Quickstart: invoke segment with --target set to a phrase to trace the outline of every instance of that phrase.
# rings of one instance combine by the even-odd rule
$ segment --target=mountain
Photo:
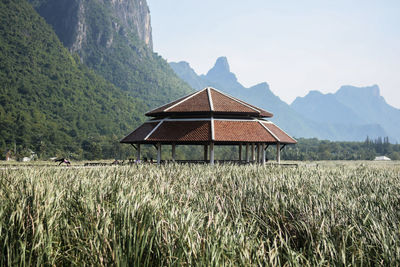
[[[303,119],[297,114],[290,109],[289,105],[282,101],[275,95],[271,91],[267,83],[261,83],[250,88],[246,88],[238,82],[236,75],[230,72],[230,68],[226,57],[219,57],[214,66],[208,71],[206,75],[197,75],[187,62],[181,62],[177,63],[171,62],[170,64],[179,77],[186,81],[191,86],[197,90],[203,89],[204,87],[211,86],[243,100],[272,112],[274,116],[271,120],[275,122],[286,131],[291,134],[296,133],[296,136],[317,136],[317,133],[305,123],[303,123]]]
[[[331,94],[323,94],[318,91],[310,91],[306,97],[297,97],[291,105],[293,109],[303,116],[308,118],[314,121],[323,123],[327,121],[333,123],[358,124],[364,124],[368,122],[363,117],[359,117],[352,109],[348,107],[337,99],[335,95]]]
[[[312,91],[304,97],[298,97],[290,106],[304,116],[316,121],[322,121],[325,117],[327,121],[341,121],[350,125],[362,125],[368,123],[377,124],[381,126],[390,138],[390,141],[399,142],[400,130],[400,110],[390,106],[380,94],[380,88],[376,85],[366,87],[342,86],[335,94],[324,94]]]
[[[227,58],[225,57],[219,57],[216,61],[214,67],[210,69],[207,73],[207,74],[202,76],[204,79],[227,89],[229,88],[231,94],[232,93],[239,93],[244,89],[245,89],[238,81],[236,75],[231,72],[230,69]]]
[[[206,87],[207,87],[208,82],[202,77],[198,76],[194,70],[190,67],[189,63],[182,61],[177,63],[175,62],[170,62],[170,66],[174,71],[181,79],[185,81],[193,88],[197,90],[200,90]]]
[[[79,57],[71,55],[59,40],[53,30],[26,0],[2,0],[0,4],[0,138],[0,150],[16,146],[21,150],[26,149],[31,149],[43,157],[73,153],[77,157],[102,157],[100,143],[109,140],[117,143],[118,139],[131,130],[134,125],[138,125],[143,119],[143,113],[146,108],[141,102],[115,86],[80,63]]]
[[[368,121],[343,104],[337,102],[322,101],[320,92],[311,92],[310,95],[313,99],[312,103],[308,102],[303,104],[299,100],[294,106],[298,105],[304,107],[298,109],[288,105],[272,92],[268,84],[264,82],[248,88],[246,88],[238,82],[236,75],[230,71],[229,63],[226,57],[221,57],[216,60],[215,65],[204,75],[197,75],[187,62],[169,63],[178,76],[184,80],[195,89],[199,90],[207,86],[214,87],[254,105],[272,112],[274,116],[271,120],[275,122],[288,133],[296,137],[302,137],[311,138],[316,137],[320,139],[356,141],[365,140],[367,136],[374,138],[381,136],[387,136],[387,132],[383,129],[379,123]],[[359,119],[357,125],[347,119],[346,114],[352,114]],[[317,113],[322,108],[324,108],[337,111],[335,113]]]
[[[147,105],[149,109],[175,99],[192,91],[188,85],[177,77],[166,61],[152,51],[152,41],[149,9],[146,0],[29,0],[37,11],[53,28],[61,41],[69,50],[72,54],[77,54],[82,62],[97,73],[116,86],[126,91],[131,95],[140,99]]]

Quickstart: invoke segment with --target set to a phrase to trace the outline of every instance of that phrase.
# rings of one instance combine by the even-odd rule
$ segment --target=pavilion
[[[294,144],[298,142],[266,118],[271,118],[273,114],[235,98],[213,88],[208,87],[155,109],[145,114],[145,115],[153,118],[140,126],[119,142],[131,144],[137,151],[137,159],[140,160],[140,144],[154,144],[157,149],[157,163],[161,164],[161,149],[163,145],[172,145],[172,160],[175,161],[176,157],[175,153],[176,145],[204,145],[204,161],[214,164],[214,145],[239,145],[239,162],[247,163],[254,162],[265,164],[266,160],[266,148],[270,145],[276,145],[276,161],[280,164],[280,151],[288,144]],[[245,158],[242,160],[242,149],[245,145]]]

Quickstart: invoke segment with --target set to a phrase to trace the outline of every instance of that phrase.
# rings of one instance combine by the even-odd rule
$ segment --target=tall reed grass
[[[222,165],[218,166],[166,164],[161,166],[141,165],[130,167],[64,168],[36,167],[0,170],[0,266],[23,265],[129,265],[133,266],[166,265],[371,265],[400,265],[400,167],[395,165],[376,166],[353,164],[285,168],[277,166],[264,167],[255,165],[242,166]]]

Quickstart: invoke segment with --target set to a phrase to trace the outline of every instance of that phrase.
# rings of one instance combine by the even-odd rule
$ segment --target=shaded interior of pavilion
[[[275,143],[261,143],[217,144],[213,143],[209,144],[187,144],[165,143],[143,144],[137,143],[139,144],[131,144],[135,152],[134,160],[137,162],[151,162],[159,164],[168,162],[185,163],[208,163],[212,165],[216,163],[251,164],[281,163],[281,153],[287,144]]]

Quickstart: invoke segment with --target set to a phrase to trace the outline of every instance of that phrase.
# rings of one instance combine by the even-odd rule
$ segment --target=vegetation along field
[[[250,165],[245,166],[223,165],[182,165],[168,164],[159,166],[151,165],[92,167],[15,167],[0,166],[0,265],[101,265],[127,265],[138,266],[161,265],[307,265],[400,265],[400,166],[398,162],[387,163],[347,162],[301,163],[299,167],[266,166]]]

